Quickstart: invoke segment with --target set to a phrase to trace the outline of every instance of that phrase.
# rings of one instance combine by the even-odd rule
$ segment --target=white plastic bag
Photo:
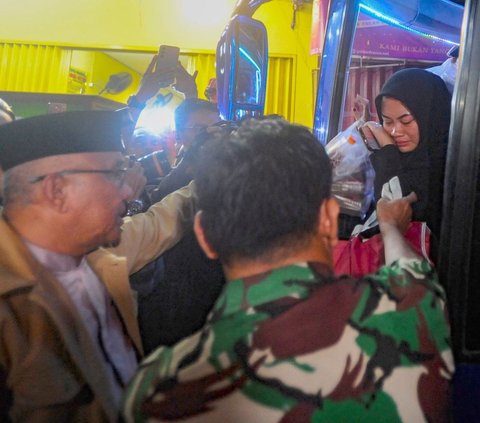
[[[426,70],[431,72],[439,76],[443,79],[449,90],[452,94],[454,87],[456,78],[457,68],[457,61],[453,58],[449,58],[440,65],[435,67],[427,68]]]
[[[374,193],[374,171],[369,158],[370,153],[366,147],[360,134],[357,129],[364,121],[356,121],[345,130],[336,135],[326,146],[326,151],[331,161],[333,170],[332,179],[332,193],[340,204],[341,212],[350,215],[364,217],[368,210],[373,199]]]

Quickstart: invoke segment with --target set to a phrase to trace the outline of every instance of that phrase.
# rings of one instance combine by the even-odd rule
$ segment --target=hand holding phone
[[[136,99],[139,103],[145,103],[158,93],[159,89],[166,87],[174,83],[178,65],[179,47],[165,46],[160,46],[158,54],[154,55],[144,74],[143,74],[139,89],[135,95]]]
[[[158,52],[155,70],[156,74],[169,72],[172,74],[169,78],[169,84],[173,84],[175,77],[175,71],[178,65],[179,57],[179,47],[165,45],[161,45]]]
[[[378,143],[371,130],[368,126],[365,125],[358,128],[358,130],[364,143],[369,151],[374,151],[380,149],[379,143]]]

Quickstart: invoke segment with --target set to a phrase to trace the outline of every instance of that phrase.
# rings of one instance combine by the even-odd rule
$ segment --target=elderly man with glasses
[[[155,205],[146,213],[124,219],[127,200],[133,191],[125,181],[126,168],[122,151],[120,118],[118,112],[84,111],[41,116],[20,120],[0,127],[0,165],[4,173],[4,207],[0,223],[0,421],[93,422],[117,421],[119,404],[124,387],[132,376],[143,353],[136,317],[135,305],[128,282],[128,275],[159,255],[182,237],[182,228],[192,216],[191,192],[188,187]]]

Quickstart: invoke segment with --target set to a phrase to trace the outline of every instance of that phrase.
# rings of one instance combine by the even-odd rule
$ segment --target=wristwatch
[[[128,97],[127,103],[128,107],[135,108],[141,110],[145,108],[146,104],[147,103],[142,102],[139,102],[135,94]]]

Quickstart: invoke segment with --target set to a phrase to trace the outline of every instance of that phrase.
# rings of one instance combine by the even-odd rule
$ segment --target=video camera
[[[170,163],[168,159],[168,155],[167,151],[162,149],[146,155],[137,159],[136,161],[140,163],[144,170],[144,174],[147,180],[147,185],[157,184],[161,177],[165,176],[171,171],[171,167]]]

